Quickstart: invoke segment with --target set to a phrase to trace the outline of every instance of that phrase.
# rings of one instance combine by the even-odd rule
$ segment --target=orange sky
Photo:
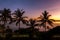
[[[45,11],[43,10],[47,10],[49,13],[49,14],[53,15],[50,17],[51,19],[60,20],[60,1],[59,1],[55,3],[54,4],[47,8],[34,10],[33,12],[34,13],[30,15],[34,18],[40,16],[41,13]]]
[[[51,7],[46,9],[49,13],[50,15],[51,13],[51,17],[49,17],[56,20],[60,20],[60,4],[56,3],[58,4],[51,6]],[[37,10],[38,11],[34,13],[38,13],[37,15],[38,17],[39,13],[41,13],[45,10],[43,10],[41,12]]]

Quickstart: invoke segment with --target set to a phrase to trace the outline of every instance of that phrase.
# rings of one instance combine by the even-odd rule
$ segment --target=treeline
[[[20,22],[22,22],[24,24],[33,28],[36,26],[41,26],[39,27],[43,26],[45,29],[45,31],[47,27],[48,28],[50,27],[46,25],[47,23],[51,26],[53,26],[53,21],[55,20],[52,19],[50,19],[48,18],[52,15],[48,15],[50,14],[46,11],[43,12],[41,16],[37,17],[37,19],[33,19],[31,18],[28,20],[27,21],[28,17],[26,16],[24,16],[25,11],[22,9],[18,9],[13,12],[12,14],[12,11],[9,9],[5,8],[2,10],[0,10],[0,22],[3,22],[5,27],[6,24],[8,20],[10,25],[11,24],[15,22],[17,22],[14,24],[19,25],[19,29],[20,27]],[[12,15],[15,15],[13,18]],[[38,22],[40,23],[37,23]]]
[[[49,26],[46,25],[49,24],[52,28],[53,26],[53,21],[56,21],[52,19],[49,19],[49,18],[51,15],[46,11],[43,12],[41,16],[40,14],[39,18],[38,16],[37,19],[30,18],[31,19],[27,20],[29,18],[27,16],[24,16],[25,11],[21,9],[19,9],[15,10],[12,14],[12,11],[9,9],[5,8],[2,10],[0,10],[0,28],[2,31],[0,31],[4,33],[4,32],[9,33],[6,35],[9,35],[7,37],[12,34],[9,34],[12,33],[12,31],[9,27],[9,25],[7,26],[6,30],[5,27],[7,22],[9,21],[8,25],[9,23],[10,24],[15,23],[16,26],[19,26],[19,29],[14,31],[16,33],[21,33],[23,30],[23,33],[28,32],[31,38],[33,38],[33,35],[37,32],[39,35],[38,31],[40,30],[35,30],[36,25],[38,27],[44,27],[46,32],[46,29],[50,29]],[[29,26],[30,26],[30,28],[24,29],[22,29],[20,28],[21,22],[26,25]],[[3,23],[2,25],[1,23],[2,21]],[[11,16],[16,15],[13,17]]]

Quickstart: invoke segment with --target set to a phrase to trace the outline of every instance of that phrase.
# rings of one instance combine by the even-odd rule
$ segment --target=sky
[[[10,8],[13,13],[15,9],[16,11],[17,8],[22,9],[24,9],[25,13],[24,16],[28,16],[30,18],[34,18],[39,17],[42,13],[43,12],[46,10],[46,11],[53,16],[49,17],[56,20],[60,20],[60,0],[0,0],[0,10],[4,8]],[[10,27],[16,29],[17,28],[13,23],[14,27]],[[26,25],[22,26],[25,27],[26,27]],[[21,26],[23,25],[22,23]],[[12,26],[11,24],[10,26]]]
[[[20,9],[24,9],[25,10],[25,14],[24,15],[29,17],[30,18],[35,18],[39,16],[40,16],[43,11],[47,10],[49,13],[49,14],[53,15],[50,17],[57,20],[60,20],[60,0],[0,0],[0,9],[6,8],[10,8],[12,12],[18,8]]]

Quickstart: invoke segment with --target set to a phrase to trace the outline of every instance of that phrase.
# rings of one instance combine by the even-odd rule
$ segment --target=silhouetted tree
[[[15,13],[11,13],[11,16],[9,24],[11,24],[15,22],[16,22],[16,17]],[[12,18],[12,16],[13,16],[13,17]]]
[[[57,26],[53,28],[48,31],[48,34],[50,34],[50,36],[57,35],[55,34],[60,35],[60,31],[58,30],[60,30],[60,26]]]
[[[34,31],[35,26],[38,26],[37,22],[36,24],[37,21],[33,19],[29,19],[26,23],[27,26],[30,26],[31,33],[30,36],[32,38],[34,34],[34,33],[35,29]]]
[[[11,13],[10,9],[3,8],[5,9],[1,10],[0,14],[1,12],[1,19],[4,23],[5,26],[7,22],[10,18],[11,21]]]
[[[41,19],[37,22],[40,22],[40,26],[41,26],[45,27],[45,31],[46,31],[47,23],[51,26],[53,26],[53,22],[54,20],[53,19],[49,19],[49,17],[52,15],[49,15],[47,11],[44,11],[44,13],[41,13],[43,14],[39,17],[37,17]]]
[[[46,32],[45,36],[46,40],[48,37],[50,40],[54,39],[58,40],[59,36],[58,38],[57,36],[60,35],[60,26],[57,26],[53,28]],[[55,35],[57,37],[54,38]]]
[[[18,9],[15,11],[16,18],[17,20],[16,21],[16,25],[19,24],[19,30],[20,28],[20,22],[23,22],[21,23],[25,24],[26,20],[24,19],[28,17],[22,15],[26,12],[25,11]]]

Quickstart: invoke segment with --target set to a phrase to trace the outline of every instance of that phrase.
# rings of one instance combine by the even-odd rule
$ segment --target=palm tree
[[[38,22],[34,19],[30,18],[26,23],[27,26],[30,26],[30,28],[35,29],[33,28],[39,24],[35,23]]]
[[[31,32],[30,37],[33,37],[33,35],[35,32],[34,28],[36,28],[34,27],[39,25],[35,22],[38,22],[36,20],[31,18],[32,19],[29,19],[26,23],[27,26],[31,26],[30,27]]]
[[[37,17],[41,19],[37,22],[41,22],[40,26],[46,27],[45,28],[45,32],[47,27],[47,23],[51,26],[53,26],[53,22],[54,20],[53,19],[49,19],[49,17],[52,15],[49,15],[47,11],[44,11],[44,13],[41,13],[43,14],[39,17]]]
[[[9,19],[11,20],[11,14],[9,13],[11,13],[10,9],[3,8],[5,9],[1,10],[0,14],[1,12],[1,17],[2,17],[1,19],[4,23],[4,27]]]
[[[24,25],[26,21],[26,19],[24,19],[29,17],[24,16],[22,15],[26,12],[25,11],[18,9],[15,11],[16,19],[16,25],[19,24],[19,30],[20,28],[20,23],[21,21]]]

